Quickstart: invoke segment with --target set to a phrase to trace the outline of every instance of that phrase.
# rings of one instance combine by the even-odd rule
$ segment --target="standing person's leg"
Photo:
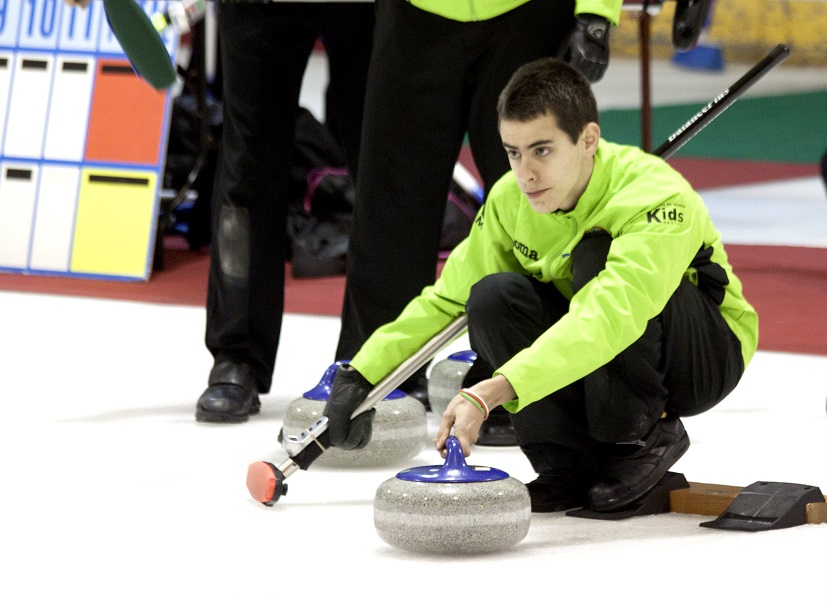
[[[342,145],[352,179],[357,180],[359,150],[368,70],[372,45],[375,9],[373,3],[359,2],[334,2],[321,4],[321,26],[322,38],[328,60],[330,80],[326,111],[326,123],[330,126]]]
[[[497,105],[499,95],[517,69],[523,65],[534,60],[556,55],[574,25],[574,0],[559,0],[555,2],[533,0],[496,18],[475,24],[475,43],[478,56],[467,76],[468,81],[473,84],[468,130],[469,141],[473,158],[482,178],[486,194],[497,180],[510,169],[509,163],[499,135]]]
[[[215,360],[207,388],[197,404],[196,419],[211,422],[242,422],[259,410],[258,394],[270,390],[282,320],[284,296],[284,269],[286,238],[286,186],[299,92],[306,63],[317,34],[305,25],[301,8],[296,5],[231,3],[220,5],[219,21],[224,82],[224,120],[219,165],[213,202],[213,231],[207,307],[206,344]]]
[[[347,260],[347,280],[339,341],[336,354],[337,359],[351,359],[374,330],[397,317],[407,303],[434,281],[443,215],[454,166],[467,125],[463,124],[462,43],[456,34],[465,25],[427,13],[402,0],[384,0],[377,4],[375,36],[367,87],[355,206]]]

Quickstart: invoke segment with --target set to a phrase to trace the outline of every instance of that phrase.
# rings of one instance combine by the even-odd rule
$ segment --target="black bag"
[[[290,241],[290,254],[293,277],[316,277],[344,274],[355,193],[353,180],[345,166],[344,153],[332,133],[305,108],[300,108],[297,117],[289,183],[290,199],[288,210],[288,237]]]

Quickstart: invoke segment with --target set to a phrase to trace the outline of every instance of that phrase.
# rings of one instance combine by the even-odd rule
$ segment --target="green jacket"
[[[374,385],[388,374],[463,311],[471,286],[490,273],[517,272],[554,285],[570,302],[570,311],[528,348],[520,352],[495,372],[507,376],[519,399],[504,406],[513,413],[579,379],[610,361],[642,335],[649,320],[659,314],[685,275],[696,284],[708,274],[692,266],[700,249],[711,255],[705,268],[723,269],[726,277],[718,280],[720,308],[723,316],[741,343],[745,368],[757,348],[758,322],[755,310],[744,298],[740,281],[733,273],[720,239],[702,200],[683,177],[661,159],[632,147],[600,141],[589,186],[572,211],[541,214],[534,211],[518,188],[512,171],[496,182],[468,237],[452,251],[438,280],[410,302],[398,319],[376,330],[351,362]],[[572,297],[571,252],[586,232],[597,229],[606,231],[614,238],[605,269]]]
[[[414,6],[431,13],[457,21],[466,22],[487,20],[498,16],[526,3],[531,0],[407,0]],[[619,22],[621,7],[624,0],[576,0],[574,14],[589,13],[603,16],[616,26]],[[537,1],[556,1],[554,0],[533,0]]]

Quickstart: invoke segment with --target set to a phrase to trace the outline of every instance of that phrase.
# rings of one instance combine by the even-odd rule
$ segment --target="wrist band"
[[[458,394],[476,406],[480,412],[485,416],[483,420],[487,419],[488,415],[484,406],[482,402],[476,399],[473,396],[462,391]]]
[[[463,397],[471,402],[480,409],[484,416],[483,420],[487,419],[489,415],[489,411],[488,407],[483,399],[479,395],[468,389],[461,389],[458,393]]]

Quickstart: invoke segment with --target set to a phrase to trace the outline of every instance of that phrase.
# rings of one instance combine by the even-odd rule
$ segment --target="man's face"
[[[551,213],[559,210],[566,211],[573,209],[588,184],[593,166],[593,158],[599,139],[599,126],[593,122],[587,123],[576,142],[572,142],[569,136],[558,127],[556,118],[551,115],[544,115],[526,122],[502,120],[500,124],[500,135],[519,187],[535,211],[539,213]]]

